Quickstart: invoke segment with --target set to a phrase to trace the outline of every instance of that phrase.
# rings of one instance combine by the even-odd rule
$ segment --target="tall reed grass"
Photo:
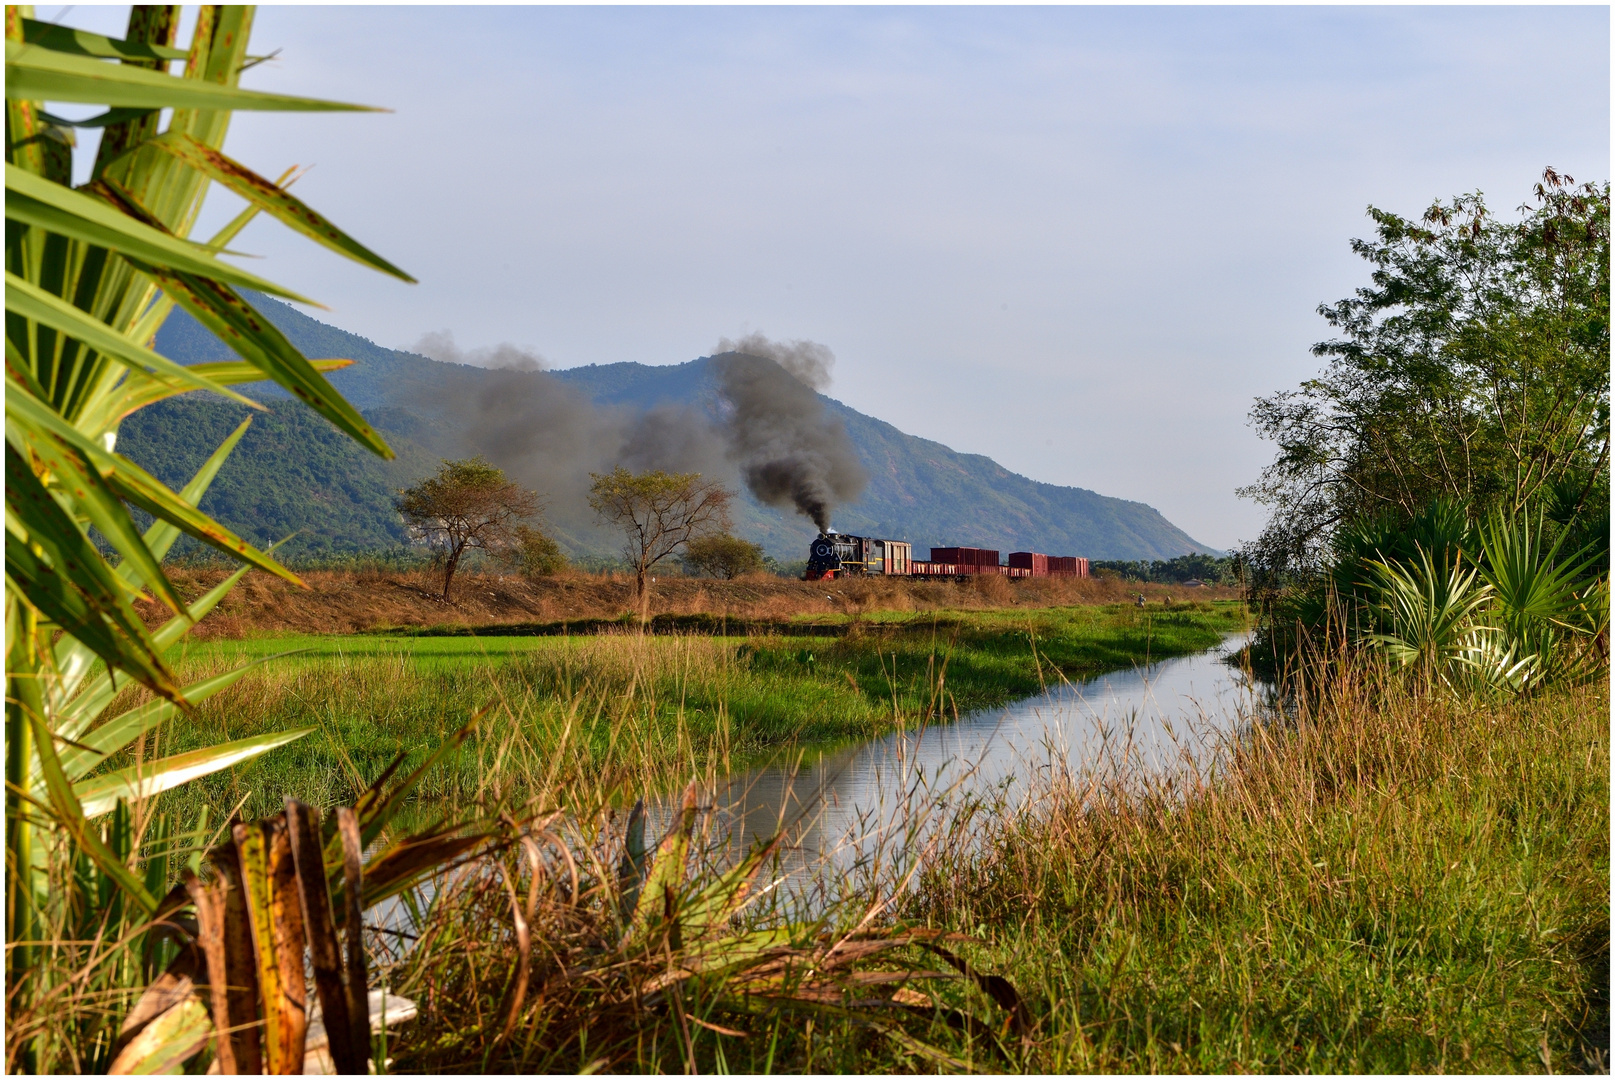
[[[1204,774],[1161,775],[1067,772],[1020,805],[983,807],[950,831],[951,845],[930,855],[906,917],[992,937],[978,959],[1000,966],[1027,997],[1037,1018],[1026,1064],[1035,1071],[1490,1072],[1609,1070],[1609,682],[1505,701],[1422,693],[1363,656],[1339,653],[1279,715],[1250,724]]]

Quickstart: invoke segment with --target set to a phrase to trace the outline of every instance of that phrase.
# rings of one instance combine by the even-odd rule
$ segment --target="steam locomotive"
[[[1010,552],[1006,564],[1000,565],[998,550],[967,547],[932,547],[928,561],[913,560],[911,543],[823,531],[811,544],[804,581],[828,580],[848,575],[867,575],[967,579],[973,576],[994,574],[1006,577],[1089,577],[1087,558],[1027,552]]]

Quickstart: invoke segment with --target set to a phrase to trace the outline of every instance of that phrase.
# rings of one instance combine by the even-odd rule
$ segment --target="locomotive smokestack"
[[[713,361],[722,395],[729,408],[725,429],[731,459],[735,461],[750,492],[764,504],[793,508],[811,520],[823,533],[831,533],[830,512],[834,505],[858,498],[868,480],[840,421],[826,415],[816,391],[828,385],[834,357],[827,347],[810,341],[774,342],[755,332],[737,342],[721,338]]]

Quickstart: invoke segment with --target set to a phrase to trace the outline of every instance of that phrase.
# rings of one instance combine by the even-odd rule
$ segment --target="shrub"
[[[534,578],[552,575],[566,568],[568,564],[566,556],[554,539],[540,529],[522,524],[514,530],[513,541],[505,556],[507,564],[523,577]]]
[[[761,571],[764,567],[763,551],[761,546],[727,534],[694,539],[687,546],[682,561],[688,572],[700,576],[709,576],[729,580],[749,573]]]

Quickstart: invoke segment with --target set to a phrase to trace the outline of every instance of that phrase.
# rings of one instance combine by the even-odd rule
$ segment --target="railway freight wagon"
[[[820,535],[811,545],[804,580],[826,580],[849,575],[901,576],[966,580],[973,576],[994,575],[1014,578],[1033,577],[1089,577],[1087,558],[1049,555],[1031,552],[1011,552],[1006,564],[1000,564],[998,550],[969,547],[932,547],[929,560],[914,560],[910,543],[827,532]]]

